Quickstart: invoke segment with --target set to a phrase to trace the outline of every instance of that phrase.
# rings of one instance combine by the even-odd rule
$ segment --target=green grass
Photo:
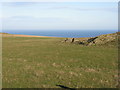
[[[3,88],[59,88],[59,87],[55,85],[62,85],[73,88],[115,88],[117,84],[118,60],[117,52],[117,48],[115,47],[99,46],[82,46],[74,44],[66,43],[61,42],[62,38],[33,38],[23,37],[25,38],[19,37],[3,37],[3,45],[2,52],[3,50],[2,59],[3,57],[2,62],[3,68],[2,66],[3,72]]]

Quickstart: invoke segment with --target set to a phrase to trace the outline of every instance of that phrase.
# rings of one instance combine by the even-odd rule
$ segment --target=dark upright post
[[[74,37],[72,40],[72,44],[74,41]]]

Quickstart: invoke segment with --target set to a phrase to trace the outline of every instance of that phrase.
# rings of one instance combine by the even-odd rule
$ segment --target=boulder
[[[115,42],[117,39],[119,33],[120,35],[120,33],[116,32],[118,33],[108,34],[102,35],[95,37],[93,37],[82,40],[80,38],[79,43],[79,44],[84,45],[89,45],[87,46],[94,45],[101,45],[111,42]]]

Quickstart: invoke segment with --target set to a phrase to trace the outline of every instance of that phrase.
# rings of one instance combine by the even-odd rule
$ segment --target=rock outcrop
[[[84,45],[88,45],[86,46],[93,45],[101,45],[113,42],[117,42],[118,35],[120,35],[120,32],[116,32],[118,33],[109,34],[101,35],[96,37],[92,37],[87,39],[81,39],[80,37],[79,42],[79,44]]]

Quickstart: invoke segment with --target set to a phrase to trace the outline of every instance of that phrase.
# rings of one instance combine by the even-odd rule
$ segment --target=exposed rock
[[[118,33],[108,34],[102,35],[95,37],[89,38],[82,40],[84,39],[80,40],[82,39],[79,40],[79,44],[84,45],[101,45],[111,42],[116,42],[117,40],[117,36],[120,35],[120,32],[116,32]]]
[[[67,38],[61,41],[62,42],[69,43],[73,40],[71,38]]]

